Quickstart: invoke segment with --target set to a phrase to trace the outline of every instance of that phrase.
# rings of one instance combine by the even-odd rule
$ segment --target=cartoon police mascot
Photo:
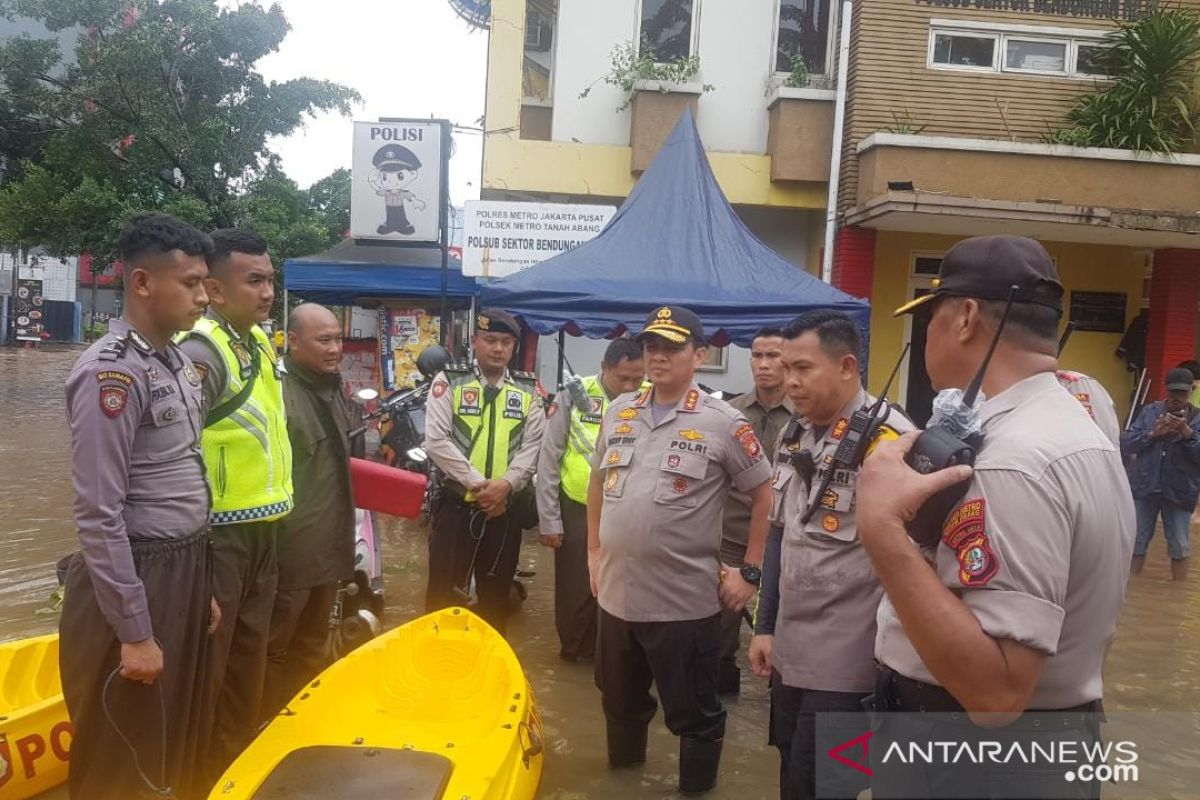
[[[421,163],[417,156],[408,148],[398,145],[386,145],[378,150],[372,159],[374,168],[368,179],[369,183],[384,200],[386,211],[386,221],[376,229],[378,234],[398,233],[406,235],[414,234],[415,228],[407,218],[405,205],[410,202],[417,211],[424,211],[427,204],[408,189],[417,179]]]

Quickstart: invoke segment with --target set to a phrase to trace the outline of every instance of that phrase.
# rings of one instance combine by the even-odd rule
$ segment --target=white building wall
[[[755,153],[765,153],[767,133],[766,89],[771,73],[777,0],[697,0],[698,52],[701,70],[695,81],[715,87],[699,99],[698,128],[706,147],[710,150]],[[619,89],[602,81],[610,68],[610,55],[615,47],[638,38],[639,0],[560,0],[554,59],[552,138],[557,141],[628,146],[631,112],[615,110],[625,101]],[[578,96],[590,86],[587,98]]]

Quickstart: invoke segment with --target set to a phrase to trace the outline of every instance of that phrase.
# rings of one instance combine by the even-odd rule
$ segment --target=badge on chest
[[[524,410],[523,397],[520,392],[513,390],[506,391],[505,404],[503,415],[505,419],[521,420],[524,416]]]

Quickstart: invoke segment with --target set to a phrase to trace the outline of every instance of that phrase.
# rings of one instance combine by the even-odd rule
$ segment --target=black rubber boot
[[[648,726],[623,724],[608,722],[607,727],[607,742],[609,766],[614,767],[622,767],[643,764],[646,760]]]
[[[697,794],[706,792],[714,788],[717,779],[723,742],[722,740],[704,741],[682,737],[680,741],[680,758],[679,789],[682,794]]]

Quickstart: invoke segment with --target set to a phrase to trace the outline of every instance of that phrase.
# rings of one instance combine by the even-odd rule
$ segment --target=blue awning
[[[321,254],[286,260],[284,266],[284,285],[287,290],[306,300],[327,305],[358,305],[365,299],[435,298],[441,296],[441,253],[437,247],[406,247],[360,244],[348,239]],[[463,276],[460,261],[450,258],[447,278],[447,296],[452,299],[470,299],[478,293],[475,278]]]
[[[869,335],[870,304],[832,287],[776,254],[751,232],[732,209],[716,181],[689,110],[683,117],[617,213],[595,239],[511,276],[486,282],[481,289],[482,304],[508,309],[541,335],[560,331],[599,339],[641,329],[648,313],[657,306],[669,303],[685,306],[700,315],[712,344],[749,346],[756,332],[766,326],[780,326],[806,310],[835,309],[851,315],[865,338]]]

